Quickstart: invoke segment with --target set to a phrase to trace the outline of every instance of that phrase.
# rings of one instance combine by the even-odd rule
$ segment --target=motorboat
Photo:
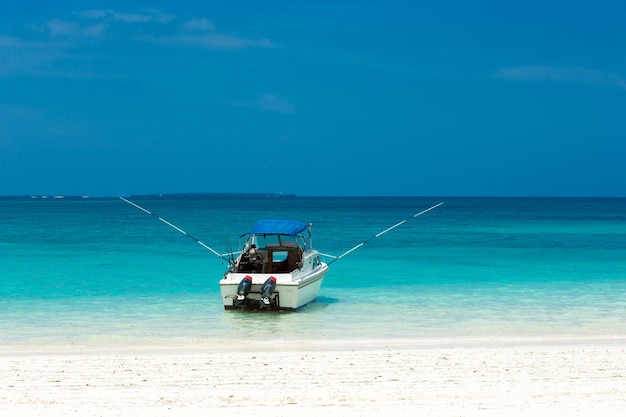
[[[222,299],[225,310],[243,309],[262,310],[279,310],[296,311],[316,299],[330,264],[342,258],[366,244],[412,219],[441,206],[442,202],[419,212],[393,225],[363,241],[338,256],[329,255],[313,249],[311,232],[312,224],[291,220],[258,220],[250,231],[240,236],[242,249],[238,251],[221,254],[206,244],[175,225],[133,202],[122,197],[118,198],[154,217],[196,242],[223,260],[228,261],[228,268],[219,282]],[[327,264],[322,258],[333,258]]]
[[[225,309],[262,309],[297,310],[314,300],[318,295],[324,277],[328,271],[328,265],[321,260],[321,254],[312,247],[311,224],[290,220],[258,220],[250,231],[240,237],[245,242],[241,251],[231,264],[219,283]]]

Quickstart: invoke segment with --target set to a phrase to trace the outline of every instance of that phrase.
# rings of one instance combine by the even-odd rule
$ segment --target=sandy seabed
[[[626,409],[626,337],[602,339],[430,341],[344,341],[326,344],[293,342],[233,345],[218,343],[156,347],[58,347],[31,349],[12,347],[0,350],[0,416],[245,416],[392,416],[623,416]]]

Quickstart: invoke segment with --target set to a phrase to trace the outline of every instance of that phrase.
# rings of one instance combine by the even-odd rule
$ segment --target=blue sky
[[[52,194],[106,196],[148,193],[199,192],[262,192],[325,195],[626,196],[626,3],[622,1],[281,1],[176,2],[66,1],[0,1],[0,195]]]

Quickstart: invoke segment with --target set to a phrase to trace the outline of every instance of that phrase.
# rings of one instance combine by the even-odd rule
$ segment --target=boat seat
[[[287,265],[288,271],[289,272],[296,270],[298,267],[298,263],[301,261],[302,257],[301,249],[297,247],[288,251],[287,261]]]

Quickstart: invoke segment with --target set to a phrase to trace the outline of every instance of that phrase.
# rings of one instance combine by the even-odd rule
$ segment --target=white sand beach
[[[129,347],[74,349],[53,348],[26,351],[16,348],[4,349],[0,355],[0,415],[41,416],[227,416],[238,415],[277,416],[298,415],[369,416],[393,415],[402,416],[557,416],[621,416],[626,408],[626,346],[624,337],[599,340],[501,340],[410,342],[369,341],[364,343],[303,344],[292,342],[237,346],[207,345],[183,348]]]

